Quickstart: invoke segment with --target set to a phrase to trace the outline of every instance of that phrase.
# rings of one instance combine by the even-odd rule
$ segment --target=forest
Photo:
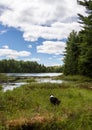
[[[67,44],[65,53],[64,64],[64,74],[67,75],[82,75],[90,77],[92,77],[92,0],[86,1],[88,0],[83,0],[85,1],[78,1],[78,3],[86,8],[86,12],[87,14],[88,15],[84,16],[80,14],[78,14],[79,20],[77,21],[81,24],[82,30],[78,33],[74,30],[71,32],[69,36],[66,44]]]
[[[86,11],[87,15],[85,16],[78,14],[78,21],[80,24],[82,28],[81,31],[77,32],[74,30],[72,31],[68,37],[66,44],[66,46],[64,56],[64,65],[62,66],[47,67],[43,65],[36,63],[38,62],[26,61],[17,61],[13,59],[7,60],[5,59],[0,61],[0,73],[25,73],[50,72],[62,72],[63,70],[64,75],[81,75],[85,76],[92,77],[92,70],[91,72],[92,66],[92,0],[86,1],[88,0],[83,0],[85,1],[78,1],[78,3],[86,8]]]
[[[12,59],[8,59],[10,60],[3,59],[5,60],[1,60],[0,63],[0,73],[39,73],[44,72],[42,73],[47,72],[62,72],[62,66],[53,66],[47,67],[43,65],[36,63],[38,62],[28,61],[19,61]]]
[[[81,22],[82,29],[79,33],[74,30],[71,32],[67,40],[66,45],[64,56],[64,65],[58,66],[52,66],[48,67],[37,63],[32,61],[20,61],[12,59],[5,60],[7,59],[0,60],[0,125],[0,130],[92,130],[92,0],[81,0],[83,1],[78,1],[80,5],[84,6],[86,9],[87,15],[85,16],[78,14],[80,24]],[[37,82],[36,77],[18,77],[10,76],[10,77],[5,74],[1,74],[2,73],[36,73],[39,72],[61,72],[64,73],[56,77],[37,77],[37,79],[42,80],[51,78],[57,80],[61,80],[64,82],[60,83],[43,82],[39,83]],[[59,105],[55,105],[50,102],[49,98],[52,93],[54,95],[61,101]],[[9,85],[14,87],[15,83],[20,83],[22,82],[27,83],[11,90],[4,91],[4,88]]]

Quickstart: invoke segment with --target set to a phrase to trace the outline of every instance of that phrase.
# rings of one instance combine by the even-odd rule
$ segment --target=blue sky
[[[19,1],[13,0],[0,0],[0,60],[5,59],[10,59],[23,60],[28,61],[26,60],[32,61],[36,61],[41,64],[43,64],[47,66],[62,65],[63,63],[63,55],[65,50],[67,37],[68,37],[70,32],[74,29],[74,30],[79,31],[81,28],[78,22],[77,23],[78,18],[77,13],[81,13],[84,14],[84,8],[83,8],[77,4],[76,0],[63,0],[63,4],[61,0],[32,0],[34,1],[28,0],[17,0]]]

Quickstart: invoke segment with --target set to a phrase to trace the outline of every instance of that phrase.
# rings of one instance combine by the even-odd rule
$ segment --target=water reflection
[[[39,77],[50,76],[48,77],[58,76],[62,74],[63,73],[8,73],[5,75],[10,76],[21,76],[28,77],[26,76],[31,77]]]
[[[5,92],[8,90],[13,90],[13,89],[21,86],[22,85],[28,84],[25,82],[21,82],[17,83],[5,83],[2,85],[4,93]]]
[[[7,76],[11,76],[22,77],[36,77],[35,79],[37,83],[48,83],[46,82],[55,83],[61,83],[64,81],[60,80],[56,80],[52,79],[52,77],[61,75],[63,73],[7,73]],[[13,89],[21,86],[22,85],[27,84],[27,82],[20,82],[18,83],[5,83],[1,86],[3,86],[3,91],[6,92],[8,90],[13,90]],[[49,76],[49,78],[46,78],[45,76]],[[38,77],[40,77],[40,78],[36,78]],[[44,76],[45,78],[43,78]]]
[[[60,80],[56,80],[49,78],[39,78],[41,79],[37,79],[35,80],[39,83],[46,83],[48,82],[53,83],[62,83],[64,81]]]

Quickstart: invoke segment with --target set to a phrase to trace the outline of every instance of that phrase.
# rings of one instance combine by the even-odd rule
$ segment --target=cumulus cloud
[[[11,49],[6,45],[4,46],[0,49],[0,57],[5,56],[3,57],[16,59],[18,58],[21,57],[26,57],[30,56],[31,53],[27,51],[18,51]]]
[[[58,55],[59,54],[63,54],[65,49],[66,45],[64,42],[56,41],[58,42],[50,41],[47,41],[43,42],[43,44],[38,46],[37,47],[37,52],[44,53],[53,54]]]
[[[66,38],[73,29],[74,29],[77,31],[81,30],[79,25],[76,21],[77,15],[77,13],[84,13],[84,8],[83,8],[77,4],[77,0],[62,0],[64,1],[56,0],[16,0],[0,0],[0,10],[1,8],[0,17],[0,22],[4,25],[8,25],[6,26],[17,28],[23,32],[23,38],[28,41],[35,41],[39,39],[37,38],[43,38],[49,40],[55,39],[59,40],[63,38]]]

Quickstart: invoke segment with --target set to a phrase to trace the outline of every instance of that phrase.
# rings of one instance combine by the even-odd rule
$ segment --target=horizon
[[[68,37],[72,30],[74,30],[78,32],[81,30],[81,26],[78,22],[78,13],[85,14],[85,9],[81,6],[77,4],[77,0],[73,0],[69,1],[68,0],[64,0],[63,3],[58,0],[33,0],[35,1],[26,0],[28,1],[22,0],[15,1],[11,0],[0,0],[0,60],[5,59],[11,59],[27,61],[36,61],[37,63],[42,64],[45,66],[59,66],[63,65],[64,51],[65,51],[66,43]]]

